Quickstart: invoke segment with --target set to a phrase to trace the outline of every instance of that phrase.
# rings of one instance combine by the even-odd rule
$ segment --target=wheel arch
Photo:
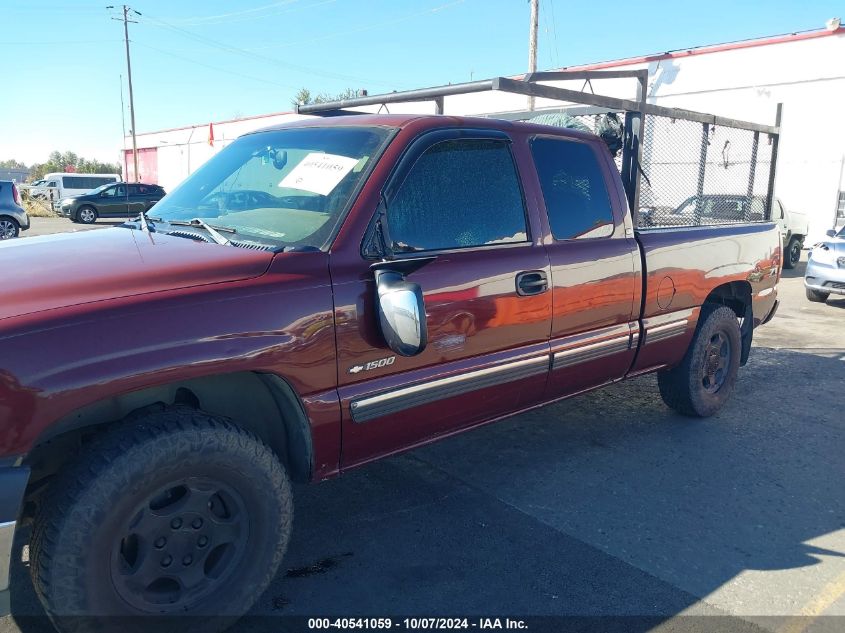
[[[137,414],[150,407],[179,404],[189,406],[229,418],[238,425],[253,432],[269,446],[285,466],[291,479],[298,482],[310,481],[313,471],[313,451],[310,424],[302,402],[289,382],[278,375],[251,371],[242,371],[171,382],[109,397],[76,410],[51,425],[49,432],[40,438],[27,458],[33,470],[33,481],[47,477],[60,469],[62,464],[94,433],[132,414]]]
[[[742,319],[741,332],[741,341],[742,345],[740,359],[740,365],[744,366],[747,362],[752,342],[754,325],[752,297],[752,288],[750,282],[742,280],[737,280],[720,285],[711,290],[704,302],[704,307],[723,305],[732,309],[738,318]],[[700,319],[704,317],[703,311]]]
[[[10,215],[0,213],[0,220],[6,219],[12,221],[18,228],[19,231],[20,229],[20,224],[17,220],[17,219]]]

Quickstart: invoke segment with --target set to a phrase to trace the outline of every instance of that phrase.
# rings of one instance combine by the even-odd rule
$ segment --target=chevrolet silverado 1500
[[[604,142],[592,134],[535,124],[458,117],[384,114],[316,118],[245,135],[221,151],[152,209],[121,227],[11,241],[0,246],[0,262],[21,272],[4,281],[0,313],[0,588],[8,609],[8,571],[15,528],[33,521],[29,556],[34,588],[59,629],[71,629],[64,616],[193,614],[215,618],[210,629],[246,611],[268,585],[282,560],[292,528],[291,481],[319,481],[375,459],[636,375],[657,371],[660,396],[683,415],[710,417],[726,403],[749,353],[753,330],[775,312],[782,246],[776,224],[765,222],[636,231],[618,170]],[[227,207],[234,193],[255,203]]]

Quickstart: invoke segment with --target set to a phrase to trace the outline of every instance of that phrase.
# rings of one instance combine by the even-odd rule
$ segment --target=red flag
[[[211,123],[209,124],[208,137],[208,144],[213,147],[214,145],[214,135],[213,124]]]

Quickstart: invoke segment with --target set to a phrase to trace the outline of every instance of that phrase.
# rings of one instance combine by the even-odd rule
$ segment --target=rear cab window
[[[439,142],[428,148],[413,165],[387,209],[388,224],[394,251],[398,253],[470,248],[501,244],[528,242],[529,236],[521,187],[508,141],[495,139],[456,139]]]
[[[615,226],[611,201],[604,174],[595,151],[588,143],[561,138],[547,137],[534,137],[529,143],[544,199],[551,231],[555,240],[566,240],[592,238],[605,238],[612,235]]]

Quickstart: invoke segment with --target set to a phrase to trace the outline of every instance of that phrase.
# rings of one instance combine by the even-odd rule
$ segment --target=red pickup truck
[[[660,394],[670,407],[686,416],[711,416],[724,405],[749,354],[753,330],[775,313],[782,246],[777,227],[769,222],[636,231],[619,173],[605,144],[594,134],[535,124],[445,116],[360,115],[317,118],[245,135],[229,145],[147,213],[117,228],[12,241],[0,246],[0,264],[19,273],[5,277],[0,307],[0,588],[8,609],[8,571],[15,528],[33,520],[29,559],[34,585],[50,617],[63,629],[65,615],[191,614],[235,617],[249,609],[274,576],[287,547],[293,514],[290,481],[318,481],[381,457],[639,374],[657,371]]]

